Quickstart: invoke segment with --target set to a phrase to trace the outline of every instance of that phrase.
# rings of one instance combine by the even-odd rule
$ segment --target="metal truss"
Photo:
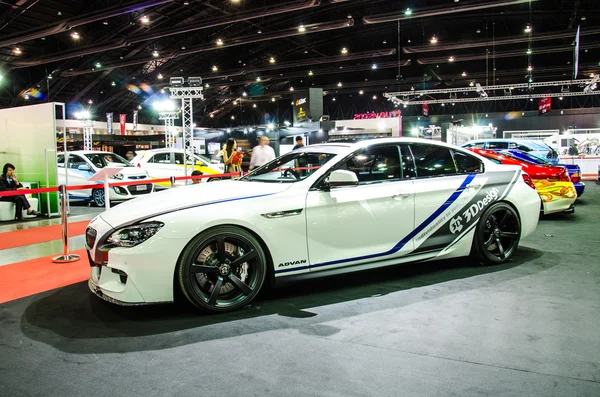
[[[93,142],[92,144],[93,126],[93,121],[91,120],[81,120],[83,127],[83,149],[86,150],[92,150]]]
[[[388,98],[395,97],[422,95],[428,95],[449,93],[478,92],[482,89],[486,91],[525,88],[550,87],[556,86],[585,85],[594,84],[594,78],[591,79],[568,80],[548,82],[539,82],[486,86],[473,86],[457,88],[439,89],[424,90],[414,91],[415,90],[407,91],[385,93],[384,96]]]
[[[180,119],[180,115],[178,111],[161,111],[157,114],[159,115],[159,120],[165,120],[165,147],[170,148],[174,147],[175,140],[174,131],[174,120]]]
[[[580,92],[567,92],[563,93],[551,93],[529,94],[513,95],[490,97],[453,98],[451,99],[447,98],[443,99],[419,100],[403,101],[396,98],[392,99],[395,103],[405,105],[434,104],[455,103],[491,101],[511,100],[550,97],[569,97],[591,95],[597,95],[599,92],[590,92],[586,93]]]
[[[193,131],[193,99],[205,99],[202,93],[203,89],[200,85],[199,87],[168,87],[171,94],[171,99],[181,99],[182,103],[181,112],[182,116],[183,136],[183,146],[185,154],[184,159],[184,175],[186,176],[190,175],[194,169],[194,149],[193,140],[194,136]]]

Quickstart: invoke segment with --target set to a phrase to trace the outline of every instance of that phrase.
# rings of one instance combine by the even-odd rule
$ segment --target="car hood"
[[[290,188],[292,184],[230,181],[215,182],[184,186],[144,195],[120,204],[101,214],[101,218],[114,228],[124,224],[189,207],[253,198],[257,198],[282,192]]]

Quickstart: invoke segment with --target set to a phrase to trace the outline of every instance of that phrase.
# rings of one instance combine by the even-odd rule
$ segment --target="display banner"
[[[113,113],[106,113],[107,127],[107,132],[108,134],[112,134],[113,132]]]
[[[138,111],[134,111],[133,114],[133,132],[137,132],[138,130]]]
[[[544,98],[540,98],[538,103],[539,109],[539,115],[545,114],[551,110],[551,98],[549,97],[542,97]]]
[[[578,71],[579,57],[580,37],[580,26],[578,26],[578,27],[575,40],[574,53],[574,79],[577,79]]]
[[[399,110],[394,110],[396,111],[384,112],[377,112],[367,113],[355,114],[354,116],[354,120],[368,119],[387,118],[397,118],[401,117],[401,111]]]
[[[296,92],[293,97],[293,119],[294,125],[302,124],[311,120],[319,120],[323,114],[323,90],[320,88],[311,88],[307,91],[301,92]]]
[[[422,104],[422,112],[423,116],[429,117],[429,105],[427,104]]]
[[[126,123],[126,114],[120,114],[120,129],[121,135],[125,135]]]

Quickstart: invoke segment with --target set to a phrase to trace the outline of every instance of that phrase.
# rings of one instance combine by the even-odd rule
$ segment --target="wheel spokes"
[[[511,240],[516,240],[519,236],[519,234],[514,232],[500,232],[500,237],[507,238]]]
[[[500,229],[504,228],[505,225],[508,220],[512,215],[510,211],[506,210],[504,215],[500,221],[498,225],[498,226]]]
[[[500,240],[498,237],[495,238],[499,252],[499,257],[503,259],[505,256],[505,252]]]
[[[220,276],[214,286],[213,290],[208,301],[209,305],[215,305],[223,283],[223,280]]]
[[[240,257],[235,259],[231,264],[230,264],[232,268],[236,267],[257,257],[257,254],[255,250],[251,250]]]
[[[199,273],[215,273],[218,271],[218,267],[210,266],[202,264],[194,264],[190,267],[190,271],[192,274]]]
[[[491,245],[494,240],[495,237],[493,233],[491,233],[487,241],[484,242],[484,245],[487,249]]]
[[[248,295],[254,290],[251,288],[236,276],[233,274],[229,274],[229,278],[233,283],[236,286],[246,295]]]
[[[225,240],[223,236],[218,236],[217,238],[216,236],[217,250],[217,258],[219,262],[224,263],[226,259],[225,242]]]

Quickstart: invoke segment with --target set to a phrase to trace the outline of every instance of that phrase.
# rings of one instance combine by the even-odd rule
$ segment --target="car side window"
[[[481,161],[473,156],[459,151],[452,150],[452,152],[458,173],[480,173],[484,171],[483,165]]]
[[[400,148],[401,154],[400,152],[401,158],[401,177],[404,179],[416,178],[417,174],[413,156],[408,145],[401,145]]]
[[[355,153],[339,167],[337,169],[347,170],[356,173],[360,185],[399,180],[402,173],[399,154],[397,145],[388,145],[384,146],[378,146],[362,150]]]
[[[182,153],[174,153],[175,164],[184,164],[184,154]]]
[[[57,158],[57,166],[63,168],[65,167],[64,160],[65,156],[63,155],[58,155]]]
[[[519,150],[526,152],[532,151],[530,150],[532,149],[527,146],[520,144],[518,144],[516,148]]]
[[[503,149],[508,149],[508,142],[488,142],[488,149],[492,150]]]
[[[415,161],[417,177],[430,177],[454,174],[458,173],[451,153],[450,149],[442,146],[423,144],[411,144],[410,147]]]
[[[77,155],[70,154],[68,158],[68,168],[77,170],[81,165],[87,165],[87,164],[84,159]]]
[[[156,154],[148,160],[148,163],[170,164],[170,153],[166,152],[167,153],[158,153]]]

